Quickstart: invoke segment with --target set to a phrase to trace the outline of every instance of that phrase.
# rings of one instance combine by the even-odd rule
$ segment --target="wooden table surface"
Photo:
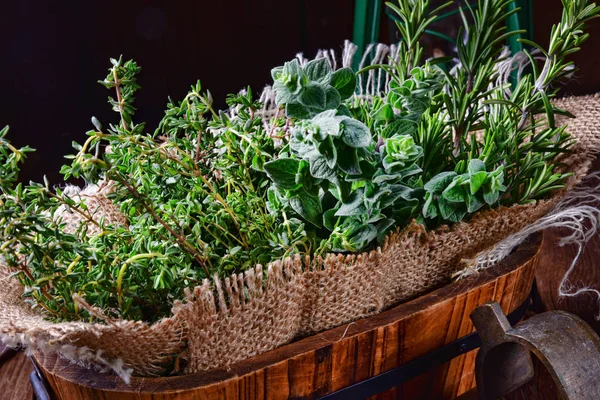
[[[557,295],[558,286],[576,252],[575,246],[558,247],[556,242],[561,232],[549,229],[546,233],[536,276],[539,298],[540,311],[555,310],[562,310],[574,313],[582,318],[600,334],[600,322],[596,318],[600,310],[598,299],[592,296],[585,295],[576,297],[559,299]],[[23,353],[19,353],[7,362],[0,366],[0,400],[11,400],[32,399],[32,392],[28,376],[32,370],[32,364]],[[600,260],[600,234],[596,234],[585,248],[570,281],[576,284],[600,288],[600,268],[596,268],[596,260]],[[529,399],[553,399],[551,381],[545,371],[540,371],[533,383],[510,396],[512,400]],[[593,170],[600,170],[600,158],[595,163]]]

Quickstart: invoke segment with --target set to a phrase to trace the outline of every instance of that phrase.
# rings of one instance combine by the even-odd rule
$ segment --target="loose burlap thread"
[[[293,257],[222,279],[215,278],[185,292],[187,297],[174,305],[172,317],[152,324],[130,321],[107,321],[103,323],[72,322],[55,324],[45,320],[39,310],[31,308],[21,297],[22,289],[4,268],[0,276],[0,337],[8,344],[24,343],[31,349],[56,352],[68,359],[83,365],[116,372],[127,380],[130,375],[159,376],[171,362],[173,355],[185,353],[188,373],[223,367],[275,348],[298,338],[369,316],[449,282],[453,273],[465,267],[465,262],[512,234],[518,232],[548,213],[560,199],[563,193],[558,193],[551,199],[531,204],[500,208],[479,213],[469,221],[427,232],[415,222],[402,231],[392,234],[381,248],[358,255],[329,255],[324,258]],[[568,183],[571,188],[586,174],[592,158],[600,147],[600,102],[598,96],[568,97],[557,102],[578,117],[568,121],[570,132],[578,139],[573,152],[562,161],[575,174]],[[107,200],[103,192],[85,193],[100,205]]]

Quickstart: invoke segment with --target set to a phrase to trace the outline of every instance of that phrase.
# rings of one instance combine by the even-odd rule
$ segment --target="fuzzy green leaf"
[[[336,224],[340,218],[340,217],[336,216],[335,214],[337,210],[335,207],[324,212],[323,217],[323,226],[331,231],[333,231],[335,227]]]
[[[342,101],[353,95],[356,88],[356,76],[351,68],[345,67],[334,72],[330,83],[339,93]]]
[[[470,177],[470,191],[473,196],[480,188],[486,180],[487,176],[487,172],[483,171],[482,171],[474,173]]]
[[[422,114],[427,110],[428,106],[427,102],[424,100],[416,98],[411,97],[409,98],[405,98],[404,105],[409,111],[418,114]]]
[[[323,84],[329,84],[331,80],[332,75],[330,66],[328,61],[324,58],[320,58],[308,62],[303,68],[304,72],[309,80],[317,82]]]
[[[321,154],[318,153],[313,155],[310,159],[310,172],[313,177],[320,179],[326,179],[330,180],[336,178],[336,172],[333,168],[329,167],[327,159]]]
[[[349,242],[353,244],[353,246],[347,250],[356,251],[365,247],[372,241],[377,237],[378,231],[374,226],[369,224],[362,227],[349,238]]]
[[[452,181],[457,175],[454,171],[448,171],[447,172],[443,172],[435,176],[428,182],[424,185],[424,189],[429,192],[436,193],[441,193]]]
[[[337,162],[337,149],[334,143],[332,136],[328,136],[319,144],[318,149],[319,153],[325,158],[330,169],[334,169]]]
[[[344,202],[335,214],[337,216],[358,216],[363,214],[367,211],[363,201],[363,196],[364,192],[361,188],[352,193],[345,203]]]
[[[340,169],[346,173],[350,175],[360,175],[362,172],[359,162],[357,151],[357,149],[353,148],[347,148],[337,153],[337,162]]]
[[[463,204],[451,203],[444,199],[440,197],[438,200],[438,204],[441,216],[445,220],[452,222],[458,222],[463,219],[467,212]]]
[[[484,162],[478,159],[471,159],[468,166],[468,173],[471,175],[475,174],[479,172],[484,172],[486,171],[486,167]]]
[[[336,89],[329,85],[326,89],[326,100],[325,109],[336,109],[340,106],[341,102],[341,97],[339,93]]]
[[[306,119],[310,118],[311,114],[310,110],[305,106],[299,103],[287,103],[286,108],[286,115],[292,118],[302,119]],[[279,102],[276,104],[280,104]]]
[[[385,104],[379,108],[375,113],[373,117],[376,120],[384,121],[388,122],[392,120],[394,117],[394,112],[392,107],[388,104]]]
[[[401,119],[394,121],[387,126],[382,132],[382,138],[389,138],[395,135],[413,135],[417,130],[417,123],[408,119]]]
[[[322,85],[315,83],[310,83],[305,86],[300,95],[299,99],[301,104],[307,107],[319,110],[324,110],[326,103],[326,94],[325,90]]]
[[[340,117],[335,117],[335,110],[329,110],[319,114],[312,119],[312,123],[319,128],[322,132],[335,137],[339,136],[341,134],[340,125]]]
[[[318,227],[322,227],[322,206],[319,198],[312,196],[302,190],[301,193],[289,200],[290,205],[294,211],[307,221]]]
[[[300,185],[296,181],[296,175],[298,172],[300,164],[300,160],[289,158],[281,158],[264,163],[264,169],[268,176],[275,184],[283,189],[290,190],[296,190]]]
[[[370,145],[372,141],[371,134],[367,126],[357,120],[348,118],[341,121],[343,127],[342,140],[349,146],[355,148],[361,148],[366,147]]]

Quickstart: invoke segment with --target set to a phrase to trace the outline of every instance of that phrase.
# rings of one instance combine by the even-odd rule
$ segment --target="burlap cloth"
[[[0,287],[0,335],[4,341],[12,344],[23,342],[31,348],[58,352],[74,362],[113,370],[126,378],[131,371],[136,375],[151,376],[163,373],[172,360],[173,354],[183,354],[187,361],[186,373],[226,366],[282,345],[296,338],[369,316],[448,282],[456,271],[464,268],[464,260],[472,259],[485,250],[547,214],[562,196],[563,192],[547,200],[527,205],[518,205],[479,213],[467,223],[461,222],[449,229],[444,227],[428,233],[416,223],[389,237],[385,245],[372,252],[349,256],[333,255],[320,259],[294,257],[211,283],[207,280],[200,286],[189,290],[185,299],[174,304],[172,317],[150,325],[142,322],[116,321],[107,324],[76,322],[55,324],[44,320],[43,316],[24,302],[20,296],[22,289],[4,270]],[[574,152],[561,161],[575,174],[568,183],[570,188],[584,177],[595,154],[600,148],[600,100],[598,95],[566,98],[557,101],[558,105],[572,112],[578,118],[568,120],[569,130],[577,139]]]

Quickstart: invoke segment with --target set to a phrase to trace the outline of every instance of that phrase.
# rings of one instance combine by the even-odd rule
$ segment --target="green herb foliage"
[[[497,83],[503,41],[518,32],[507,32],[503,21],[513,13],[510,0],[481,0],[461,11],[463,23],[457,47],[458,65],[447,59],[423,60],[420,38],[444,6],[431,11],[429,1],[400,0],[387,4],[399,16],[400,55],[388,65],[370,66],[365,70],[383,68],[391,80],[383,95],[353,96],[358,79],[349,67],[334,71],[324,58],[301,65],[297,59],[272,70],[277,107],[274,118],[267,118],[250,90],[227,97],[228,112],[214,110],[211,94],[196,83],[182,101],[170,101],[158,128],[149,134],[144,124],[135,121],[134,97],[139,89],[136,79],[141,70],[134,61],[113,60],[106,78],[99,82],[114,94],[108,102],[120,118],[105,128],[95,117],[84,144],[73,143],[76,152],[62,169],[65,179],[79,178],[110,191],[109,196],[128,222],[124,226],[109,222],[78,196],[45,183],[18,184],[19,165],[32,148],[14,148],[6,138],[8,127],[0,131],[1,256],[24,288],[24,297],[55,321],[94,318],[73,299],[76,294],[111,317],[153,321],[170,314],[171,302],[183,297],[184,289],[200,284],[203,280],[235,273],[291,255],[365,251],[384,241],[389,232],[406,226],[413,218],[431,228],[468,219],[473,213],[494,207],[535,201],[563,187],[568,173],[558,172],[558,156],[568,151],[574,141],[564,128],[555,125],[555,115],[569,115],[552,104],[558,82],[574,71],[571,63],[565,59],[585,41],[584,24],[600,14],[600,8],[585,0],[563,0],[563,18],[552,30],[549,50],[525,40],[526,45],[540,49],[547,59],[539,66],[529,52],[531,73],[524,75],[515,86]],[[68,216],[77,216],[79,222],[67,224]]]
[[[202,93],[199,82],[180,103],[170,102],[159,127],[153,135],[144,134],[144,125],[134,123],[133,95],[138,87],[135,80],[140,69],[133,61],[115,60],[103,85],[116,91],[116,97],[108,101],[121,116],[120,123],[104,130],[97,120],[93,119],[96,130],[88,132],[88,139],[83,145],[73,144],[78,153],[69,157],[73,163],[62,168],[65,177],[82,177],[91,185],[101,177],[115,185],[110,197],[129,221],[128,227],[110,225],[95,216],[97,210],[87,209],[84,202],[45,185],[13,186],[18,163],[29,149],[14,150],[4,141],[3,154],[8,163],[4,168],[6,176],[2,182],[4,223],[3,254],[27,290],[26,294],[58,320],[78,318],[80,312],[71,294],[80,294],[90,303],[103,309],[111,316],[151,321],[169,314],[171,301],[183,297],[183,288],[199,284],[203,279],[244,270],[295,252],[307,251],[302,223],[293,221],[284,226],[266,208],[267,176],[258,170],[273,154],[273,142],[256,112],[261,105],[252,100],[252,93],[228,97],[228,103],[235,111],[235,118],[213,109],[210,93]],[[67,234],[57,212],[64,207],[83,216],[76,232]],[[87,234],[89,224],[99,227],[100,234]]]

